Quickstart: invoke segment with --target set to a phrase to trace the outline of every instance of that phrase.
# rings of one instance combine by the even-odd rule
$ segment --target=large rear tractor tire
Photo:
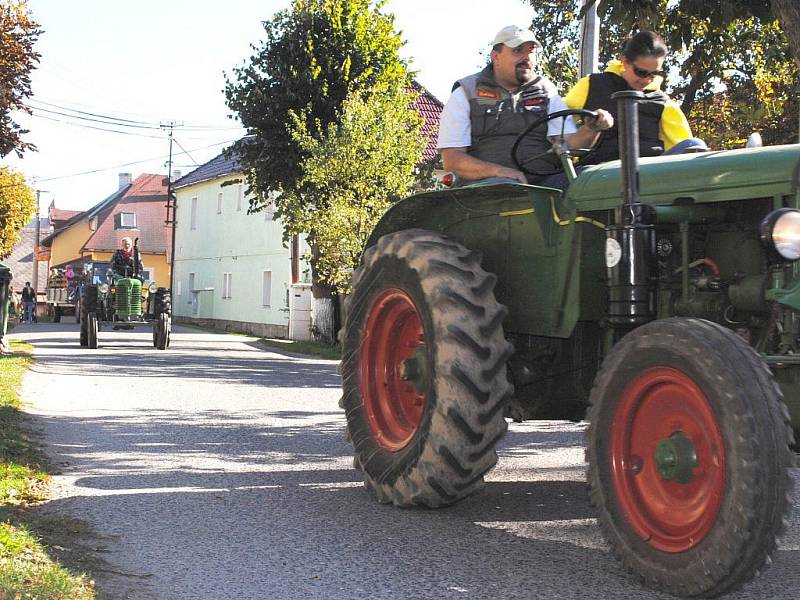
[[[435,507],[453,504],[482,486],[484,476],[498,461],[494,446],[508,428],[502,411],[513,390],[506,377],[506,363],[513,349],[503,336],[502,322],[508,311],[494,299],[495,276],[481,269],[479,256],[456,242],[426,230],[409,230],[386,235],[365,252],[362,266],[353,275],[353,291],[346,305],[346,321],[343,334],[343,396],[340,404],[346,410],[348,439],[354,447],[355,467],[362,470],[366,487],[372,490],[380,502],[401,506],[420,505]]]
[[[587,454],[591,501],[597,511],[600,526],[613,551],[629,571],[645,585],[674,595],[713,597],[733,590],[755,577],[769,563],[790,506],[792,451],[792,433],[781,393],[766,365],[740,337],[717,324],[697,319],[674,318],[652,322],[627,334],[606,358],[592,389]]]
[[[89,312],[86,317],[87,341],[87,346],[91,349],[98,349],[98,323],[97,314],[94,312]]]

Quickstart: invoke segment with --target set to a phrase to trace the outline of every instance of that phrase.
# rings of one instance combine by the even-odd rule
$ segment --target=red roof
[[[437,144],[437,139],[440,121],[440,116],[444,106],[445,105],[418,83],[414,81],[416,88],[421,93],[412,105],[412,106],[425,120],[423,131],[428,141],[426,148],[423,153],[423,160],[426,162],[434,159],[438,157]]]
[[[165,176],[153,174],[142,174],[134,180],[122,196],[102,209],[97,215],[97,229],[84,245],[84,250],[109,252],[119,248],[122,238],[127,237],[134,239],[139,237],[139,251],[156,254],[166,254],[170,244],[169,231],[165,224],[167,216],[166,204],[167,198],[167,180]],[[120,213],[135,213],[136,228],[122,228],[116,215]]]
[[[75,210],[59,209],[51,205],[49,212],[49,219],[56,227],[60,224],[68,220],[82,211]]]

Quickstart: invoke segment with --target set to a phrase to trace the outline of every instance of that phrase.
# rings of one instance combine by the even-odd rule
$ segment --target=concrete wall
[[[218,331],[227,332],[242,333],[259,337],[284,339],[288,337],[288,327],[272,324],[254,323],[202,318],[195,318],[175,316],[173,321],[177,324],[188,324]]]

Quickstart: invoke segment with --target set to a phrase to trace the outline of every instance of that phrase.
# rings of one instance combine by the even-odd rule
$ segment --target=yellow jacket
[[[677,143],[692,136],[689,124],[678,103],[670,98],[665,105],[660,122],[659,137],[664,144],[665,152]],[[582,109],[585,105],[589,92],[589,75],[576,82],[565,98],[565,103],[569,108]],[[611,60],[605,71],[621,76],[625,67],[620,60]],[[644,91],[656,91],[660,88],[663,78],[657,75],[650,84],[646,87]]]

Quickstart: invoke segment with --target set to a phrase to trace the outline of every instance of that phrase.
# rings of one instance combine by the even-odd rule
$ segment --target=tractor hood
[[[655,205],[672,204],[678,199],[700,203],[793,195],[797,193],[800,164],[800,144],[775,146],[646,158],[640,159],[640,194],[642,203]],[[600,210],[614,208],[619,204],[621,193],[621,164],[618,160],[587,168],[569,187],[567,198],[579,211]]]

